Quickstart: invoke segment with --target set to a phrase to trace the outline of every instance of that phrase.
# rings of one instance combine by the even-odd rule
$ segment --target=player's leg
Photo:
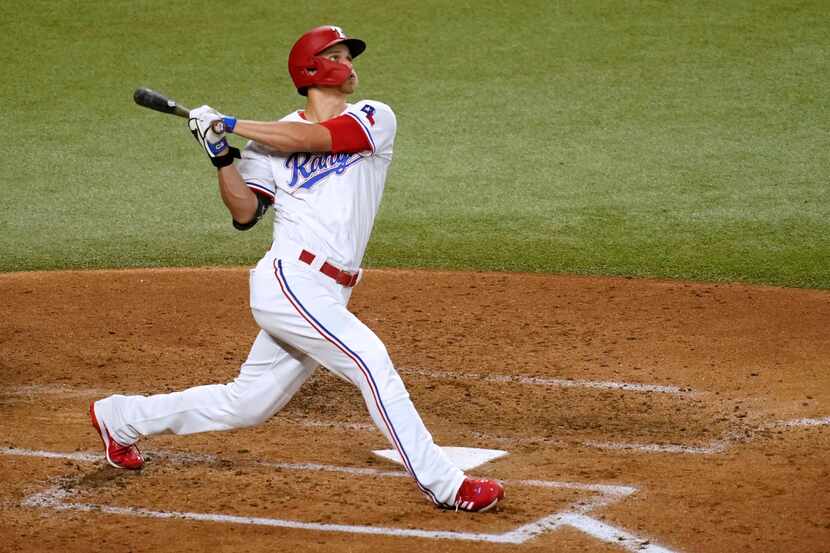
[[[313,359],[292,347],[280,343],[262,330],[254,342],[248,357],[235,380],[227,384],[198,386],[178,392],[148,396],[134,396],[114,395],[95,402],[94,409],[99,421],[105,424],[106,430],[119,444],[130,445],[142,437],[167,432],[181,434],[232,429],[255,425],[267,419],[283,407],[312,373],[317,364]]]
[[[421,491],[438,505],[451,506],[465,477],[434,442],[411,401],[403,382],[395,369],[384,345],[374,333],[345,308],[346,296],[341,287],[325,276],[301,267],[279,262],[272,276],[275,293],[267,301],[255,302],[253,312],[259,325],[282,340],[308,353],[328,369],[355,384],[360,390],[374,422],[401,455],[407,470],[413,477]]]

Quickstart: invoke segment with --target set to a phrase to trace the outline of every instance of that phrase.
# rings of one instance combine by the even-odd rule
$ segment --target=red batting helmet
[[[301,95],[306,96],[308,88],[315,85],[330,86],[338,86],[347,80],[352,71],[346,66],[318,56],[322,52],[336,44],[342,43],[346,45],[354,59],[365,50],[366,46],[365,42],[359,39],[347,36],[342,29],[336,26],[321,26],[308,31],[299,38],[293,46],[289,54],[288,62],[289,72],[294,84]]]

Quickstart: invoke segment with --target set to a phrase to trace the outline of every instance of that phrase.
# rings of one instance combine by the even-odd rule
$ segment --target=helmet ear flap
[[[313,67],[305,70],[310,74],[310,79],[315,85],[322,86],[339,86],[345,82],[352,74],[352,69],[348,66],[330,60],[320,56],[312,57]]]
[[[313,78],[320,73],[320,60],[323,59],[319,56],[315,56],[310,59],[308,64],[305,69],[305,73],[309,78]]]
[[[317,64],[315,62],[315,58],[311,58],[308,63],[300,67],[296,67],[291,73],[292,78],[297,86],[298,93],[302,96],[308,96],[308,89],[311,84],[315,82],[315,76],[318,72]],[[304,83],[306,86],[300,86],[300,82]]]
[[[319,55],[314,55],[309,59],[306,67],[307,75],[312,76],[319,75],[323,68],[323,63],[320,63],[327,60]]]

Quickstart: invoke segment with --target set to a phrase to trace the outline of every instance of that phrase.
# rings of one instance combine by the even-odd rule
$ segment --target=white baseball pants
[[[451,506],[465,476],[435,444],[417,412],[381,340],[345,307],[352,289],[341,287],[332,279],[293,259],[278,259],[270,251],[251,273],[251,306],[254,317],[261,329],[237,378],[229,384],[199,386],[179,392],[149,396],[114,395],[97,402],[95,408],[116,441],[125,445],[136,442],[140,437],[166,432],[181,434],[240,428],[261,423],[280,410],[320,364],[360,388],[373,421],[401,456],[407,470],[423,493],[438,505]]]

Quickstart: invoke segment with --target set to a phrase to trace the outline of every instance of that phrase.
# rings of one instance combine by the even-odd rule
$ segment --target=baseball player
[[[205,106],[190,111],[189,128],[217,170],[220,193],[237,229],[251,229],[272,206],[275,216],[273,246],[250,273],[250,307],[261,329],[237,378],[229,384],[200,386],[174,393],[149,396],[114,395],[90,404],[91,421],[103,441],[107,461],[117,468],[140,469],[144,462],[136,443],[142,437],[165,432],[180,434],[240,428],[259,424],[281,410],[319,364],[358,387],[374,422],[397,451],[419,490],[439,507],[480,512],[494,507],[505,495],[499,481],[470,479],[434,444],[381,340],[346,307],[353,288],[361,278],[360,266],[381,200],[396,133],[396,116],[387,104],[372,100],[346,103],[359,83],[352,61],[367,48],[362,40],[348,36],[337,26],[321,26],[304,33],[291,48],[288,61],[289,73],[300,95],[306,97],[305,107],[274,122],[241,121]],[[225,133],[233,133],[250,140],[242,152],[228,145]]]

